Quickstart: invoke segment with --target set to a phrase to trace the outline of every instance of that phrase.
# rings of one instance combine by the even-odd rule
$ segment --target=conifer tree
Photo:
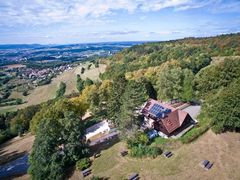
[[[124,75],[118,75],[113,79],[113,83],[112,88],[110,93],[109,98],[107,102],[107,114],[108,118],[112,120],[115,124],[117,124],[117,120],[119,116],[120,110],[121,104],[122,106],[121,97],[125,91],[125,87],[127,83],[127,80],[126,80]]]
[[[134,81],[129,81],[126,87],[126,89],[121,99],[121,103],[122,105],[120,111],[120,116],[119,121],[118,123],[120,128],[124,130],[128,130],[131,131],[134,127],[135,126],[139,125],[139,116],[138,111],[143,103],[147,100],[148,96],[147,97],[147,92],[143,83]]]

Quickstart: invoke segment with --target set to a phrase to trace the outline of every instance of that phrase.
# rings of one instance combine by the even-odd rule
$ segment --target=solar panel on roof
[[[167,108],[165,108],[159,104],[154,104],[150,110],[149,109],[149,113],[150,113],[156,117],[160,118],[161,117],[166,115],[164,114],[167,114],[171,112],[171,110]]]

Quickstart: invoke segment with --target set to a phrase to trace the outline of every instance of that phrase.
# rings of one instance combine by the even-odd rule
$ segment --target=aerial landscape
[[[133,180],[201,180],[240,180],[240,23],[240,0],[115,0],[72,0],[66,1],[50,0],[11,0],[0,2],[0,173],[0,180],[10,179],[23,180],[59,180],[63,179],[78,180],[120,180],[124,179]]]

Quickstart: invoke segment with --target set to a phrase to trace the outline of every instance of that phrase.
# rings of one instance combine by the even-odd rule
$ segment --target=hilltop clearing
[[[238,150],[240,147],[240,134],[236,133],[225,133],[218,135],[215,134],[211,131],[209,131],[196,141],[172,150],[174,154],[170,159],[168,159],[162,156],[155,159],[135,159],[128,157],[120,157],[120,151],[126,146],[121,142],[116,144],[112,147],[106,150],[102,151],[101,156],[93,161],[92,169],[93,175],[101,177],[108,177],[111,179],[123,179],[128,177],[133,172],[139,173],[141,179],[148,180],[154,180],[163,179],[172,180],[177,179],[181,180],[190,179],[205,179],[234,180],[240,178],[240,166],[239,168],[240,160],[240,151]],[[209,171],[207,171],[200,167],[200,162],[205,159],[208,159],[214,162],[213,168]],[[73,175],[70,179],[74,180],[82,178],[78,170]]]
[[[121,157],[119,153],[125,146],[125,144],[121,142],[116,144],[108,149],[102,151],[99,158],[94,160],[92,165],[93,175],[101,177],[109,177],[112,179],[122,179],[128,177],[133,172],[139,172],[141,179],[148,180],[156,180],[160,178],[166,180],[177,179],[181,180],[188,179],[205,179],[234,180],[240,178],[240,171],[239,167],[240,161],[240,153],[238,150],[240,147],[240,134],[236,133],[225,133],[218,135],[214,134],[212,131],[208,131],[207,133],[193,143],[188,144],[173,148],[172,151],[174,155],[170,160],[162,156],[155,159],[134,159],[130,157]],[[3,155],[14,153],[30,152],[34,137],[29,135],[20,139],[15,139],[9,141],[1,146],[1,152],[5,152]],[[214,162],[214,165],[210,172],[201,168],[199,164],[203,159],[208,159]],[[79,179],[83,179],[79,171],[75,171],[71,178],[72,180]],[[25,175],[15,179],[28,179],[30,175]]]

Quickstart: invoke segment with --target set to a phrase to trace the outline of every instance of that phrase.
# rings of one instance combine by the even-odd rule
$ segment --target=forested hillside
[[[123,74],[127,80],[133,80],[147,84],[149,95],[156,98],[165,100],[178,99],[185,101],[191,101],[203,103],[203,110],[201,116],[202,119],[208,119],[208,125],[204,130],[200,129],[201,132],[205,131],[208,127],[213,125],[215,132],[221,132],[227,130],[239,130],[240,124],[239,114],[240,110],[239,101],[240,103],[239,95],[234,93],[239,86],[240,70],[240,33],[235,34],[223,35],[207,38],[188,38],[172,41],[148,43],[142,45],[134,46],[119,53],[112,57],[106,72],[102,75],[102,79],[113,79]],[[224,113],[221,118],[217,115]]]

